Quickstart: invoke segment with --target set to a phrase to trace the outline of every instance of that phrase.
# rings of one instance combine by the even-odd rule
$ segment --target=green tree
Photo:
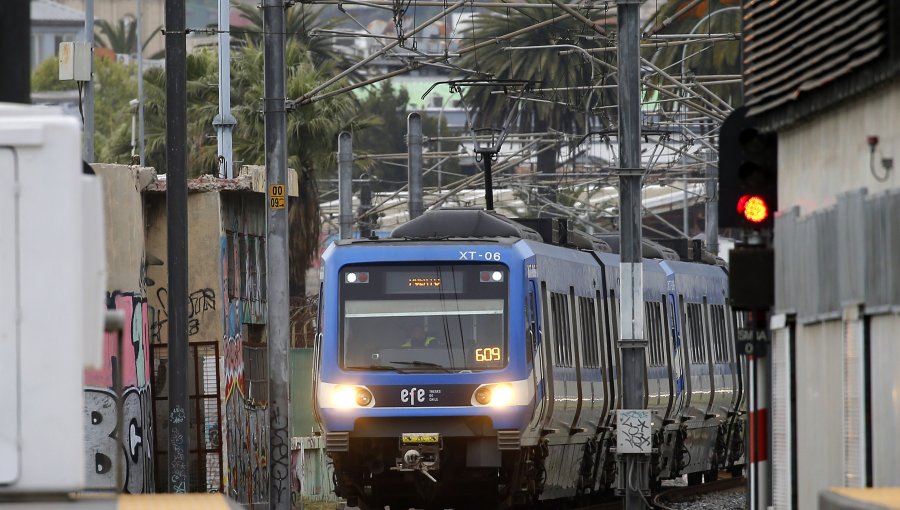
[[[94,74],[95,94],[95,152],[98,161],[126,163],[130,162],[131,110],[129,102],[137,97],[137,87],[134,65],[123,65],[106,58],[96,58]],[[58,58],[49,58],[37,66],[32,74],[31,85],[33,91],[60,91],[77,89],[77,83],[73,81],[59,81],[58,76]]]
[[[587,49],[605,45],[603,41],[595,38],[596,34],[580,21],[567,18],[503,41],[496,46],[466,53],[459,63],[460,67],[477,71],[483,76],[497,79],[529,81],[541,88],[563,88],[605,84],[610,81],[605,67],[597,66],[578,51],[566,54],[560,54],[565,48],[557,48],[504,51],[507,47],[558,45],[576,45]],[[583,90],[555,90],[528,96],[539,101],[525,100],[518,121],[517,130],[539,132],[558,131],[572,133],[585,131],[585,110],[589,100],[592,108],[600,104],[613,104],[608,93]],[[559,11],[548,9],[511,9],[488,9],[473,18],[471,26],[461,29],[465,47],[546,21],[559,15]],[[507,96],[491,93],[499,89],[488,87],[471,87],[466,93],[466,102],[475,105],[477,112],[476,123],[481,123],[484,116],[498,120],[492,124],[498,127],[506,112],[515,105]],[[538,154],[537,164],[539,172],[550,173],[555,171],[560,147]]]

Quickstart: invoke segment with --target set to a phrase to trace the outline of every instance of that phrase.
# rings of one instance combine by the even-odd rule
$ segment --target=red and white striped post
[[[771,375],[768,354],[768,331],[765,312],[749,312],[748,317],[752,329],[766,338],[764,348],[759,348],[762,342],[758,341],[754,354],[748,356],[749,390],[748,403],[749,440],[747,473],[749,482],[749,510],[766,510],[771,503],[771,469],[769,463],[769,403],[771,388]]]

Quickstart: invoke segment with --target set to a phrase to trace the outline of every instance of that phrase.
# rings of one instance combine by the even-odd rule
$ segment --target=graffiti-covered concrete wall
[[[243,504],[268,501],[268,421],[261,383],[260,362],[265,362],[264,356],[266,352],[263,326],[266,316],[265,289],[265,194],[244,192],[223,194],[222,207],[223,227],[220,242],[220,266],[222,270],[222,292],[227,302],[224,317],[225,332],[224,341],[226,388],[225,403],[227,482],[230,496]]]
[[[189,293],[188,312],[188,327],[189,341],[219,341],[223,334],[221,317],[222,301],[220,290],[221,275],[217,262],[220,232],[219,193],[201,192],[188,194],[188,289]],[[146,246],[148,258],[152,257],[153,265],[148,266],[147,275],[151,281],[147,284],[148,299],[154,315],[151,322],[151,338],[154,344],[168,344],[168,285],[166,201],[164,193],[146,193],[147,215]]]
[[[100,176],[103,187],[108,282],[107,287],[107,307],[123,311],[125,318],[121,347],[121,360],[118,354],[118,335],[106,333],[103,339],[103,363],[100,368],[85,370],[85,399],[84,416],[86,431],[86,476],[88,489],[115,489],[117,469],[122,471],[123,492],[139,493],[152,491],[154,484],[152,451],[154,428],[151,409],[151,382],[149,362],[149,316],[145,286],[144,221],[141,191],[154,179],[153,170],[121,165],[93,165],[95,172]],[[123,431],[116,432],[117,404],[115,389],[115,375],[120,369],[122,377],[123,389]]]

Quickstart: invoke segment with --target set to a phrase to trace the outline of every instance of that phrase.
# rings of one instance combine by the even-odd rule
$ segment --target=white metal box
[[[91,81],[92,68],[92,50],[90,44],[85,41],[77,41],[75,42],[61,42],[59,45],[59,80]]]
[[[102,249],[104,238],[98,179],[82,173],[80,124],[57,108],[0,104],[0,406],[4,414],[0,424],[0,495],[20,492],[39,493],[77,491],[85,486],[85,441],[83,377],[85,342],[102,342],[103,283],[96,280],[105,278],[105,262]]]

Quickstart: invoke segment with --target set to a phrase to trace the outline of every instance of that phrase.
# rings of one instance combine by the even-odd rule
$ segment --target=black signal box
[[[729,297],[732,308],[736,310],[751,311],[762,311],[771,309],[774,305],[774,290],[775,286],[774,267],[774,251],[770,248],[749,246],[737,246],[730,251],[729,258]]]

